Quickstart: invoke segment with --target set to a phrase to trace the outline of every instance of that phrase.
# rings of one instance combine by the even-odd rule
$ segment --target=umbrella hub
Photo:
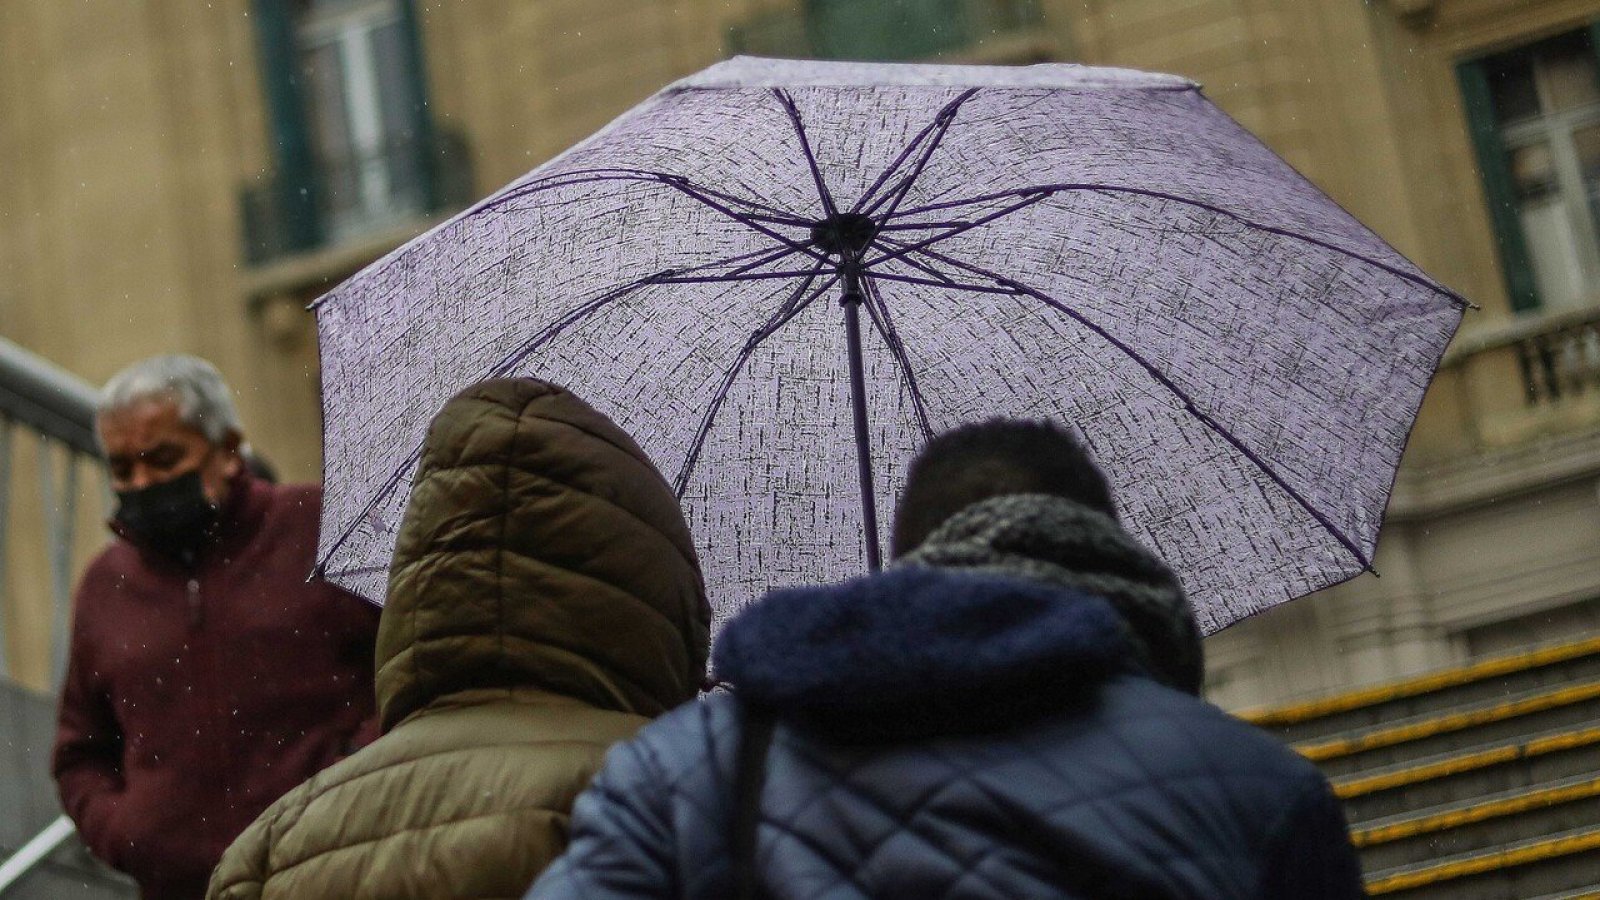
[[[838,212],[814,223],[811,230],[811,240],[817,247],[830,254],[846,259],[859,259],[877,233],[878,225],[874,220],[865,214],[853,212]]]

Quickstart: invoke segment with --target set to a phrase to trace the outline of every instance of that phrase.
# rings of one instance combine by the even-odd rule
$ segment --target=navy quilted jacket
[[[1273,739],[1196,699],[1128,669],[1128,631],[1103,600],[1026,581],[932,569],[907,568],[837,586],[772,594],[729,625],[717,644],[717,666],[738,691],[679,708],[612,751],[602,772],[574,807],[571,849],[533,886],[532,898],[731,897],[730,835],[741,721],[750,707],[770,710],[778,716],[760,806],[757,859],[764,891],[771,897],[1198,898],[1347,898],[1364,896],[1341,811],[1320,773]]]

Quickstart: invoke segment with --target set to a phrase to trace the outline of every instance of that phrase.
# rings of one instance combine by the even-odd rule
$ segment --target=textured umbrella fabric
[[[721,619],[768,589],[861,574],[865,551],[837,255],[828,240],[854,222],[870,240],[860,257],[868,440],[877,504],[886,522],[909,459],[933,432],[997,415],[1053,418],[1074,427],[1110,476],[1129,530],[1174,566],[1206,631],[1367,570],[1396,467],[1420,401],[1465,304],[1358,223],[1180,78],[1064,65],[1011,68],[799,62],[736,58],[663,90],[588,140],[366,269],[318,302],[326,431],[322,574],[381,603],[387,564],[427,420],[455,390],[486,376],[526,373],[565,384],[632,434],[680,494],[700,548],[710,595]]]

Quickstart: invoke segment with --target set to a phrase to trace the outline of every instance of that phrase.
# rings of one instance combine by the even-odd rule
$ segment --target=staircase
[[[1475,664],[1322,699],[1242,713],[1241,717],[1280,736],[1324,770],[1345,806],[1371,895],[1409,900],[1551,900],[1600,899],[1600,637],[1488,659]]]

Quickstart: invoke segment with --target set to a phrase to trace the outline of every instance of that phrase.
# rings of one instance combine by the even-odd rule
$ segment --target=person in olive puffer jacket
[[[471,387],[449,401],[431,425],[395,551],[378,639],[376,689],[385,735],[280,799],[237,839],[213,874],[208,896],[217,900],[281,897],[485,898],[519,896],[538,873],[565,848],[570,805],[600,765],[606,749],[659,714],[697,695],[708,651],[710,615],[695,550],[674,493],[636,444],[614,424],[561,387],[530,379],[497,379]]]

